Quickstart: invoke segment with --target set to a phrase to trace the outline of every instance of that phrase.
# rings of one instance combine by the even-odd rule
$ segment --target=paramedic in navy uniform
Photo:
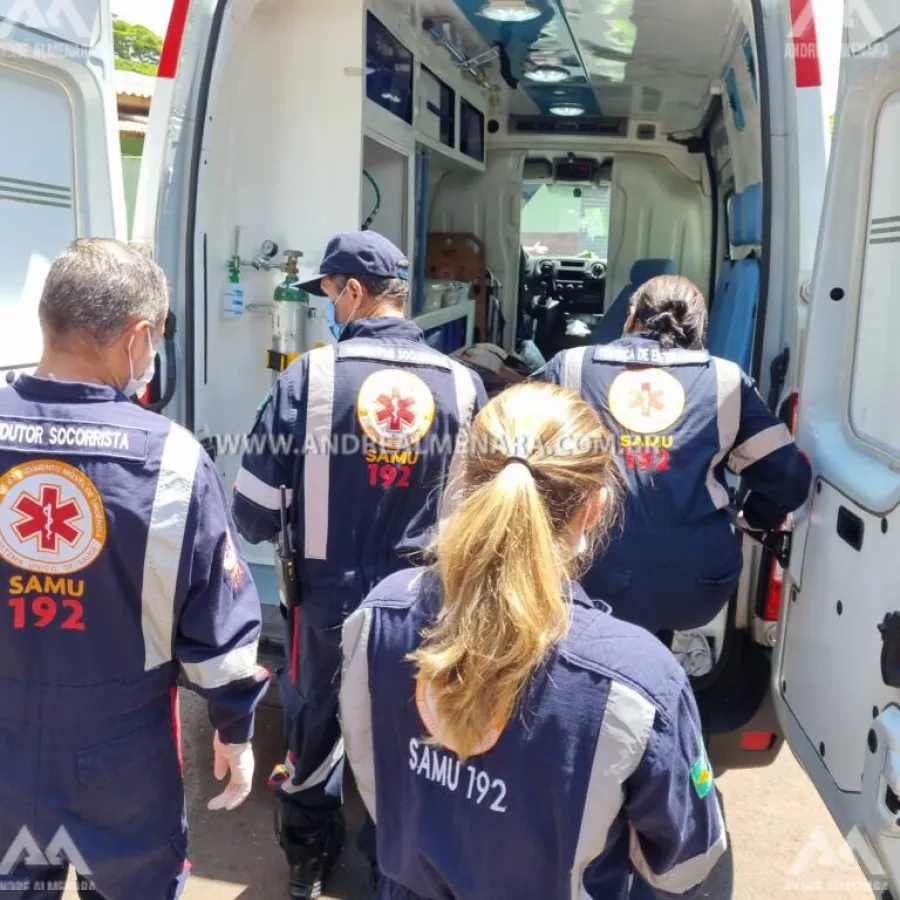
[[[681,275],[653,277],[635,292],[622,338],[609,344],[566,350],[551,359],[542,378],[572,388],[597,409],[613,435],[628,489],[622,524],[581,582],[590,596],[609,602],[616,617],[641,625],[670,643],[673,631],[691,630],[709,623],[728,601],[742,569],[742,555],[727,507],[730,501],[723,470],[742,476],[749,493],[742,514],[751,528],[776,529],[806,501],[811,481],[811,468],[784,423],[768,409],[749,376],[731,361],[711,356],[704,348],[707,317],[705,298],[696,286]]]
[[[238,553],[225,490],[218,472],[193,436],[176,424],[129,401],[151,378],[168,307],[168,290],[162,269],[133,249],[108,239],[78,240],[52,264],[39,305],[45,350],[36,372],[0,389],[0,583],[5,594],[0,611],[0,846],[4,854],[26,827],[41,853],[59,848],[78,872],[104,900],[172,900],[180,895],[189,868],[176,693],[179,669],[193,689],[208,700],[217,778],[231,774],[227,789],[208,806],[233,810],[250,793],[254,765],[252,743],[255,709],[268,688],[268,673],[256,664],[262,612],[256,590]],[[19,870],[0,880],[0,897],[61,898],[67,865],[55,870],[29,868],[27,856]],[[31,881],[33,892],[12,884]]]
[[[397,247],[373,231],[334,236],[327,248],[319,276],[300,287],[327,296],[339,343],[311,350],[285,370],[260,412],[251,438],[260,444],[245,455],[235,486],[234,514],[241,534],[252,543],[274,539],[280,531],[280,486],[287,486],[300,587],[300,607],[286,612],[286,660],[282,680],[288,747],[287,759],[271,776],[278,800],[280,842],[291,867],[291,899],[304,900],[318,890],[343,842],[341,803],[343,748],[337,716],[341,624],[379,580],[408,564],[408,554],[424,546],[436,521],[438,500],[448,479],[457,439],[463,440],[472,416],[487,400],[480,376],[426,345],[421,329],[403,316],[408,296],[408,262]],[[375,855],[373,828],[362,830],[359,844],[373,864]],[[280,449],[286,439],[302,451],[297,456]]]
[[[380,836],[381,898],[483,900],[522,898],[624,900],[630,873],[638,871],[664,896],[695,897],[726,845],[726,833],[703,744],[697,710],[687,677],[673,656],[647,631],[615,619],[602,604],[594,604],[574,580],[596,541],[605,536],[621,487],[597,412],[571,392],[547,384],[529,383],[507,389],[482,410],[473,424],[460,497],[435,542],[432,566],[397,572],[377,586],[344,625],[340,711],[348,761]]]

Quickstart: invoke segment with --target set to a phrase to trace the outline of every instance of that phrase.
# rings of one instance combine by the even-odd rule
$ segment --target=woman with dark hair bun
[[[775,529],[807,500],[812,469],[785,424],[768,409],[751,378],[734,363],[711,355],[704,349],[708,319],[706,300],[697,286],[684,276],[662,275],[645,282],[633,295],[623,337],[609,344],[570,349],[555,356],[544,370],[544,380],[571,388],[594,406],[612,433],[627,490],[621,527],[581,581],[590,596],[610,603],[616,616],[649,629],[670,645],[673,632],[700,628],[716,617],[735,589],[742,567],[742,553],[727,510],[730,500],[725,470],[741,476],[749,492],[742,511],[750,528]]]
[[[636,291],[632,299],[628,318],[625,325],[625,334],[637,331],[658,341],[661,348],[703,349],[708,321],[706,301],[698,287],[686,277],[678,275],[664,275],[653,278]]]

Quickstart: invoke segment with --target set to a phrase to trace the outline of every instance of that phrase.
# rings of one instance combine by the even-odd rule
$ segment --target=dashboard
[[[570,256],[525,255],[523,262],[524,269],[520,289],[520,326],[525,339],[532,339],[546,360],[559,350],[587,343],[594,328],[602,317],[605,304],[607,263],[597,258],[581,258]]]
[[[603,261],[596,259],[550,256],[525,257],[525,279],[528,292],[535,299],[541,296],[559,301],[567,305],[571,303],[588,303],[593,306],[597,306],[596,312],[602,311],[608,265]]]

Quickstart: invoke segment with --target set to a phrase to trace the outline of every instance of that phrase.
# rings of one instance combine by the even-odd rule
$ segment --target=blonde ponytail
[[[433,545],[434,569],[443,587],[443,613],[412,658],[421,684],[427,685],[433,708],[434,739],[454,750],[462,760],[485,749],[485,736],[503,729],[513,716],[533,673],[567,632],[570,610],[564,593],[566,582],[577,575],[577,536],[572,533],[573,519],[606,490],[607,501],[593,537],[603,536],[614,514],[619,488],[607,433],[595,412],[576,395],[551,385],[529,383],[509,389],[484,408],[473,424],[460,500]]]

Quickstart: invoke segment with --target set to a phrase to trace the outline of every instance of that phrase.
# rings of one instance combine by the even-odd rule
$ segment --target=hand
[[[231,780],[223,792],[208,802],[208,809],[232,811],[244,802],[251,792],[255,763],[251,742],[227,745],[222,743],[216,731],[214,738],[214,774],[216,779],[222,781],[230,770]]]

